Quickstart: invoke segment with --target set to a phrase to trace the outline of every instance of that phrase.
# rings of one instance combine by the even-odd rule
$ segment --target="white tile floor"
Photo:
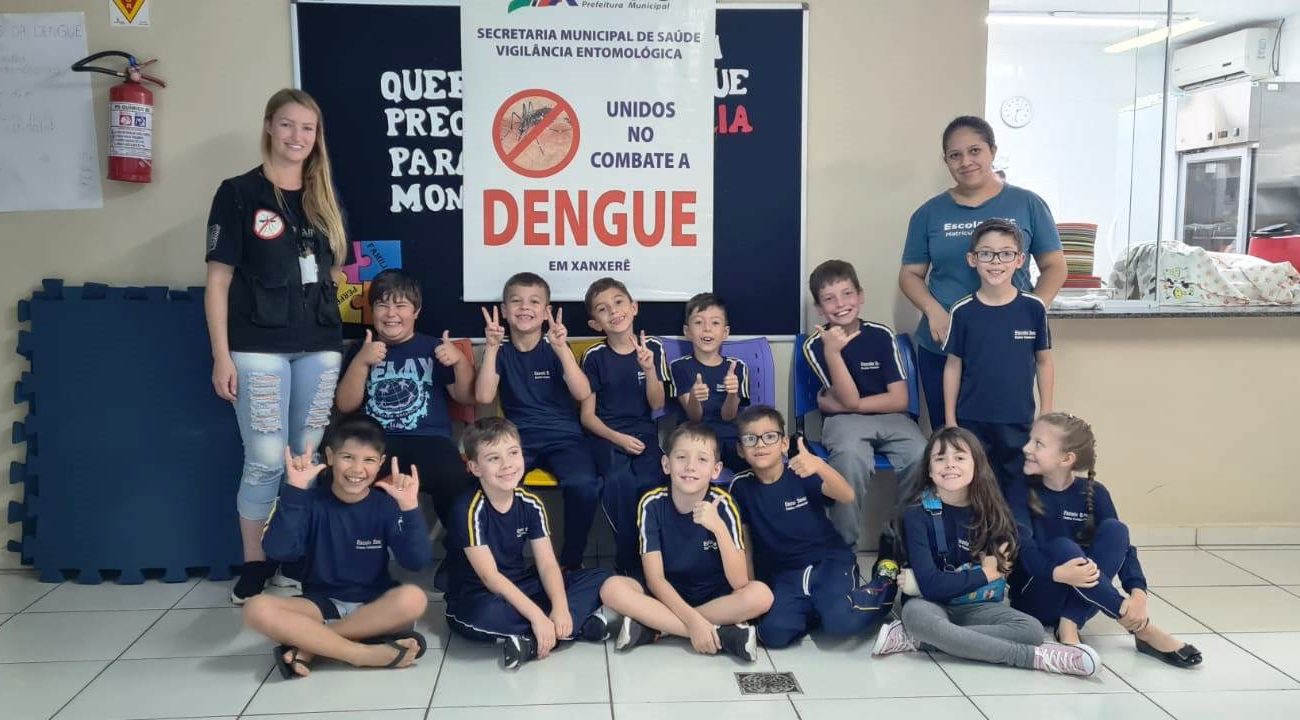
[[[754,720],[867,716],[958,719],[1071,718],[1215,718],[1240,716],[1245,707],[1256,717],[1300,718],[1300,547],[1144,549],[1141,558],[1153,585],[1151,609],[1156,621],[1200,647],[1207,659],[1199,669],[1179,671],[1133,651],[1131,639],[1112,621],[1100,617],[1085,627],[1085,637],[1102,655],[1107,669],[1088,680],[975,664],[940,655],[917,654],[870,659],[869,638],[844,640],[815,636],[788,650],[764,651],[756,666],[692,654],[682,642],[665,642],[621,655],[608,646],[572,645],[513,674],[497,670],[497,649],[450,637],[437,601],[419,625],[432,647],[415,668],[399,671],[362,671],[322,662],[310,679],[285,682],[273,670],[269,642],[242,628],[240,611],[228,605],[229,584],[195,580],[174,584],[152,582],[137,586],[43,585],[29,571],[0,571],[0,716],[7,720],[46,718],[100,720],[158,718],[348,720],[493,719],[563,720],[714,719],[740,712]],[[754,670],[793,671],[803,694],[741,697],[733,673]]]

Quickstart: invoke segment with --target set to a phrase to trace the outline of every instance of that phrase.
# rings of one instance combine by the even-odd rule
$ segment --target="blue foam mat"
[[[146,571],[160,571],[168,582],[184,580],[191,569],[206,569],[213,579],[227,579],[242,557],[234,504],[243,452],[232,407],[215,395],[210,384],[211,360],[203,307],[203,289],[117,288],[94,284],[66,288],[56,279],[18,306],[19,321],[31,321],[30,331],[19,331],[19,351],[32,365],[15,386],[15,402],[28,402],[28,417],[13,427],[14,442],[27,442],[26,462],[11,465],[9,481],[25,483],[24,501],[8,508],[8,521],[23,524],[23,541],[14,549],[49,582],[75,571],[79,582],[98,583],[105,572],[119,573],[118,583],[142,582]]]

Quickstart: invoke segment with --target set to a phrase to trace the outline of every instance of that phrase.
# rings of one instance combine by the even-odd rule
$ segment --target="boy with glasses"
[[[973,232],[967,263],[976,270],[982,283],[976,292],[952,305],[950,331],[942,349],[948,354],[944,369],[945,425],[962,427],[972,432],[982,443],[1005,495],[1011,485],[1023,482],[1023,447],[1028,443],[1031,424],[1038,413],[1047,413],[1053,410],[1054,371],[1046,307],[1040,298],[1015,286],[1011,279],[1024,262],[1022,230],[1014,223],[1000,218],[982,222]],[[1040,397],[1036,414],[1034,393],[1035,383]]]
[[[782,415],[769,406],[753,406],[743,411],[737,421],[741,454],[751,469],[734,476],[730,489],[748,529],[756,577],[770,587],[774,598],[770,611],[757,622],[758,639],[770,648],[787,647],[817,625],[831,635],[855,635],[864,632],[873,621],[887,612],[893,587],[863,588],[855,555],[831,524],[825,512],[829,505],[854,503],[855,491],[839,472],[805,448],[802,437],[797,438],[796,451],[786,463],[790,445]]]

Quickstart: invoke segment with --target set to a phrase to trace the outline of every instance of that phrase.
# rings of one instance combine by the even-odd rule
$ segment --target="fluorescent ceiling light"
[[[1100,27],[1117,27],[1145,29],[1158,27],[1163,21],[1163,14],[1158,15],[1135,13],[1097,13],[1066,11],[1052,12],[990,12],[985,19],[987,25],[1053,26]]]
[[[1172,26],[1160,28],[1104,48],[1104,53],[1117,54],[1154,44],[1209,26],[1212,22],[1194,18]]]

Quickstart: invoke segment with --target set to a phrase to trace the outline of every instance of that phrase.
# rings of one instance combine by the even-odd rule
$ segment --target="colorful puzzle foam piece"
[[[365,282],[372,280],[383,270],[401,268],[402,262],[401,243],[397,240],[368,240],[358,242],[359,248],[355,253],[359,260],[359,280]],[[363,257],[367,262],[360,262]]]
[[[353,253],[357,261],[352,265],[343,266],[343,271],[349,283],[358,285],[371,280],[383,270],[402,267],[401,243],[397,240],[367,240],[353,242]]]
[[[364,300],[365,286],[359,283],[350,282],[345,269],[336,275],[337,299],[342,322],[355,324],[364,322],[362,309],[366,304]]]

